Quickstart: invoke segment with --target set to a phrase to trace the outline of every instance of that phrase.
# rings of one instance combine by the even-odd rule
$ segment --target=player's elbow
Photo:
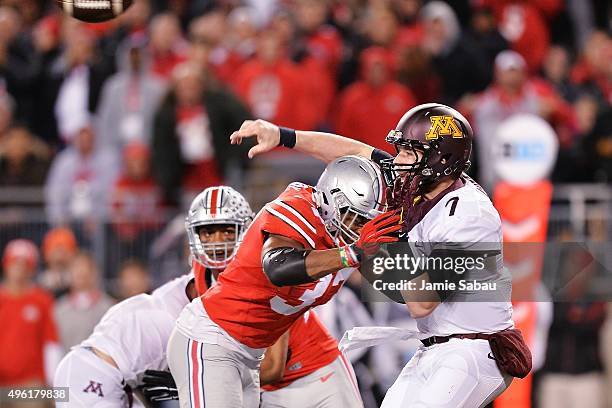
[[[265,253],[262,260],[262,266],[264,272],[272,284],[279,287],[296,285],[314,281],[307,273],[305,263],[305,258],[309,251],[287,247],[281,247],[272,249]]]
[[[407,302],[406,305],[409,311],[410,315],[414,318],[422,318],[427,316],[432,313],[438,304],[438,302]]]

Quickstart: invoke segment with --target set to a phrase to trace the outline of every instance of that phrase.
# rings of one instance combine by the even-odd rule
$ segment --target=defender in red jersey
[[[248,229],[234,259],[220,276],[217,284],[185,308],[178,320],[176,328],[168,346],[171,371],[189,372],[191,387],[178,387],[182,407],[201,406],[204,399],[207,407],[259,407],[259,366],[265,349],[273,344],[310,308],[326,302],[336,293],[342,283],[360,262],[360,255],[369,248],[366,244],[376,244],[395,241],[394,233],[399,229],[399,217],[394,213],[381,213],[384,187],[380,171],[372,161],[356,157],[343,157],[329,164],[315,188],[297,183],[292,184],[275,200],[262,209]],[[196,369],[181,370],[187,364],[197,364]],[[195,393],[201,397],[191,398]]]
[[[340,351],[336,339],[332,337],[312,309],[295,322],[286,334],[267,350],[261,369],[262,397],[261,408],[277,408],[290,407],[294,408],[355,407],[363,407],[355,375],[350,363]]]

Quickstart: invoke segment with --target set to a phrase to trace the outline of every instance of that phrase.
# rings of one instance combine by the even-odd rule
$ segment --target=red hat
[[[9,242],[5,248],[2,261],[3,267],[5,270],[10,264],[10,263],[18,259],[22,259],[26,261],[30,267],[32,269],[36,268],[39,257],[39,252],[36,246],[32,241],[24,239],[16,239]]]
[[[46,234],[43,240],[42,250],[44,258],[48,258],[50,253],[56,248],[61,247],[72,254],[76,254],[78,247],[74,233],[69,228],[59,227],[51,230]]]
[[[131,159],[138,158],[143,158],[148,159],[150,155],[150,151],[149,147],[145,144],[140,142],[133,142],[124,146],[123,151],[123,156],[126,161]]]

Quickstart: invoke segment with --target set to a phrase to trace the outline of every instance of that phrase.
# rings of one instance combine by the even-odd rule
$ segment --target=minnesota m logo
[[[454,138],[463,138],[463,132],[457,125],[453,119],[453,117],[449,115],[445,115],[443,116],[430,116],[431,124],[432,124],[429,130],[426,134],[426,140],[433,140],[437,139],[441,136],[451,136]]]
[[[83,392],[88,393],[88,392],[97,393],[99,397],[104,397],[104,395],[102,391],[102,384],[98,382],[91,380],[90,380],[89,384],[84,390],[83,388]]]

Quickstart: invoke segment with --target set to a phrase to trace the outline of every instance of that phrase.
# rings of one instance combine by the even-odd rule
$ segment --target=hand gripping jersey
[[[218,282],[201,297],[204,306],[210,318],[234,338],[246,346],[253,348],[268,348],[304,313],[310,308],[327,302],[339,289],[344,281],[352,272],[354,268],[346,268],[310,283],[284,287],[277,287],[270,282],[262,268],[262,247],[267,234],[276,234],[298,241],[307,249],[330,249],[336,246],[328,233],[318,212],[313,197],[313,188],[299,183],[292,183],[277,199],[267,204],[258,214],[248,229],[234,259],[220,276]]]
[[[437,306],[432,313],[425,317],[416,319],[419,331],[437,336],[443,336],[458,333],[480,332],[487,333],[500,331],[513,326],[510,298],[511,292],[511,280],[508,270],[503,266],[501,221],[498,213],[483,190],[472,179],[462,177],[437,201],[408,232],[407,238],[416,256],[427,256],[439,246],[449,247],[465,251],[466,256],[477,257],[480,252],[489,252],[498,254],[487,258],[484,269],[473,272],[467,272],[462,278],[467,281],[473,279],[479,282],[495,283],[496,289],[492,291],[476,290],[463,290]]]
[[[311,310],[295,321],[290,329],[288,348],[288,356],[282,380],[280,382],[263,386],[262,388],[267,391],[273,391],[285,387],[294,381],[307,375],[333,362],[340,354],[337,341],[331,335],[324,326],[314,311]]]
[[[116,363],[123,377],[130,386],[134,386],[140,381],[140,377],[146,369],[159,370],[167,369],[166,356],[166,347],[175,322],[181,311],[189,302],[185,290],[188,283],[194,276],[190,274],[172,280],[154,291],[151,295],[143,294],[131,297],[115,305],[109,309],[95,328],[91,336],[76,347],[94,347],[111,356]]]

